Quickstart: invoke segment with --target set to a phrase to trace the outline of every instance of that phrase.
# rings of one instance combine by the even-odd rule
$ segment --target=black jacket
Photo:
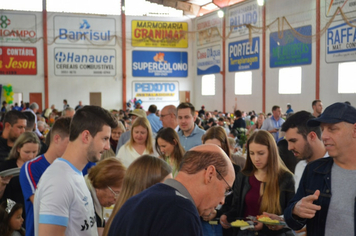
[[[4,162],[6,158],[7,158],[12,147],[9,147],[7,144],[7,139],[4,139],[2,136],[2,131],[0,134],[0,163]]]
[[[241,172],[236,176],[234,185],[232,206],[230,211],[226,213],[228,222],[234,221],[238,217],[244,217],[245,205],[245,197],[248,191],[250,190],[249,177]],[[292,199],[295,194],[294,179],[293,175],[288,172],[286,172],[281,175],[279,179],[280,197],[280,202],[282,213],[287,206],[288,202]],[[281,232],[277,231],[270,231],[265,225],[262,230],[263,234],[261,235],[277,235],[286,230],[284,229],[280,230]]]

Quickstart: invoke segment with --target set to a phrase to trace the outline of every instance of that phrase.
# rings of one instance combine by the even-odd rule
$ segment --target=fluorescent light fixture
[[[219,18],[223,18],[224,16],[224,12],[221,10],[220,9],[217,13]]]
[[[259,6],[263,6],[264,4],[264,0],[257,0],[257,2]]]

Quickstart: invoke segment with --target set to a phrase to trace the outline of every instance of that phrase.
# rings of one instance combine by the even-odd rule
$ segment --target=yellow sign
[[[144,21],[132,20],[132,46],[143,47],[165,47],[184,48],[188,48],[188,34],[187,36],[188,28],[188,23],[184,22],[173,22],[151,21]]]
[[[174,93],[138,93],[137,92],[136,97],[158,97],[156,96],[165,97],[172,97],[176,94]]]

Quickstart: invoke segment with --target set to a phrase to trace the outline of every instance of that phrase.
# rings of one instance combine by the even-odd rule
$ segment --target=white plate
[[[14,168],[2,171],[1,173],[0,171],[0,176],[4,177],[11,176],[11,175],[14,176],[19,176],[21,168],[17,168],[19,167],[15,168]]]

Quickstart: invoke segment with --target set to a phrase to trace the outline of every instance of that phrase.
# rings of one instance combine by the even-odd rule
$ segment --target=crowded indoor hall
[[[104,0],[100,2],[79,0],[13,0],[0,3],[0,181],[0,236],[291,236],[356,235],[356,191],[350,183],[356,182],[356,103],[356,81],[353,75],[356,69],[356,0],[251,0]]]

